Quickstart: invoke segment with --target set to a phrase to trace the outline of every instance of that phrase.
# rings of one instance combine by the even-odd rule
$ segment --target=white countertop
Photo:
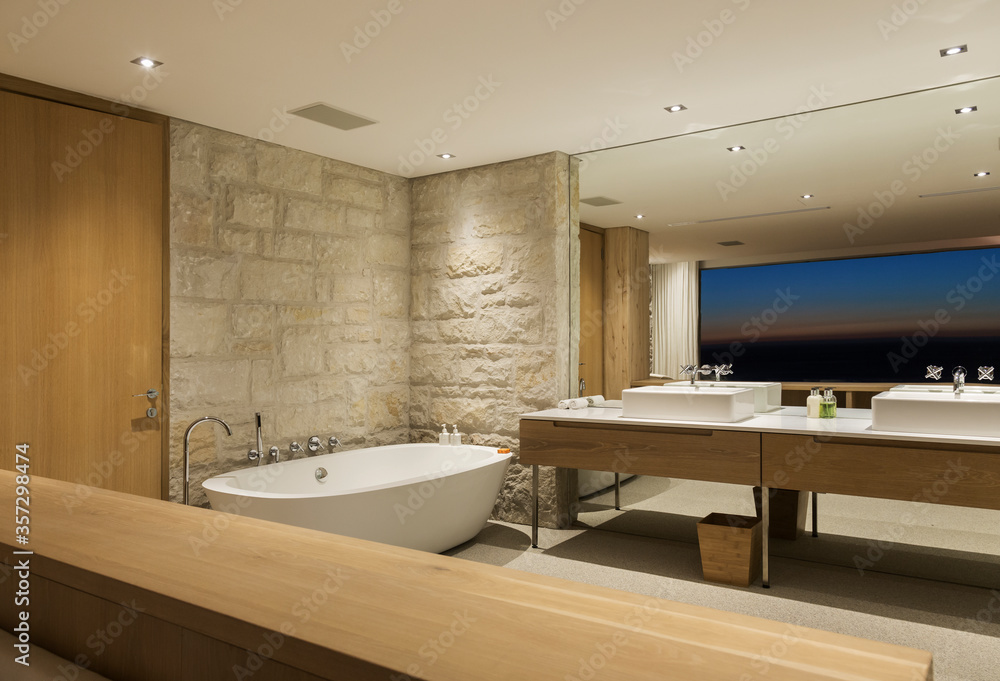
[[[789,434],[841,436],[901,441],[1000,446],[1000,437],[987,437],[927,434],[872,430],[871,409],[861,409],[839,408],[837,419],[806,418],[805,407],[782,407],[773,412],[757,414],[738,423],[678,421],[630,418],[622,417],[622,408],[592,407],[584,409],[550,409],[520,415],[521,419],[572,422],[602,423],[612,425],[635,425],[677,428],[724,430]]]

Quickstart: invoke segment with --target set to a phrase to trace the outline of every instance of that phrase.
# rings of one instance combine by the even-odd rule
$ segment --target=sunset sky
[[[711,344],[750,340],[742,329],[756,317],[764,327],[767,321],[774,322],[764,331],[753,329],[761,335],[757,342],[823,339],[894,338],[920,332],[919,322],[932,320],[938,310],[944,310],[951,320],[938,331],[940,337],[1000,335],[1000,248],[707,270],[701,274],[701,343]],[[775,315],[772,310],[779,290],[798,297],[786,311]]]

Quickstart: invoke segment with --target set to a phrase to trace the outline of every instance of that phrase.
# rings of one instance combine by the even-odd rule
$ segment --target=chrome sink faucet
[[[954,378],[953,389],[955,394],[959,394],[963,392],[965,387],[965,380],[967,372],[964,366],[957,366],[953,371],[953,380]]]

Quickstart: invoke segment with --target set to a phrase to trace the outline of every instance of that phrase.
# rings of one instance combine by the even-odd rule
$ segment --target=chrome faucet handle
[[[990,381],[994,380],[994,366],[980,366],[978,369],[978,380],[983,381],[983,380]]]
[[[289,450],[291,454],[295,454],[295,453],[303,451],[302,446],[296,441],[292,441],[289,446]]]
[[[307,447],[309,451],[314,453],[318,451],[322,448],[321,439],[317,436],[311,436],[307,442]]]
[[[967,374],[967,369],[963,366],[958,366],[954,368],[954,369],[952,374],[954,378],[964,378]]]
[[[733,375],[732,364],[721,364],[713,367],[713,370],[716,375],[715,380],[718,382],[722,376]]]
[[[280,449],[276,446],[271,446],[269,449],[269,453],[274,463],[278,463],[280,459]]]
[[[260,454],[257,449],[252,449],[248,451],[247,458],[251,461],[256,461],[261,458]]]
[[[935,380],[940,380],[942,375],[943,367],[935,365],[929,365],[926,371],[925,378],[931,378]]]
[[[697,366],[692,364],[681,364],[680,367],[680,375],[693,375],[696,370],[697,370]]]
[[[335,436],[331,436],[328,441],[328,446],[332,449],[336,447],[341,446],[341,442]]]

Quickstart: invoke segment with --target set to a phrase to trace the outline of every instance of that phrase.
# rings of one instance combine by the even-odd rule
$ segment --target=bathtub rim
[[[228,481],[237,480],[239,476],[248,477],[256,473],[265,473],[279,469],[281,475],[289,465],[301,465],[307,462],[317,462],[316,467],[323,465],[318,461],[326,457],[336,457],[355,454],[378,449],[419,446],[431,448],[444,446],[433,443],[404,443],[393,445],[384,445],[324,454],[318,456],[266,465],[263,470],[256,466],[252,466],[216,475],[206,479],[200,483],[205,493],[214,492],[241,497],[280,500],[321,498],[364,493],[428,482],[432,483],[465,473],[470,473],[502,462],[508,467],[514,456],[511,452],[499,453],[498,448],[479,445],[460,445],[473,451],[488,451],[491,455],[468,466],[457,465],[454,469],[429,475],[423,474],[379,484],[340,490],[325,490],[321,488],[315,492],[295,493],[283,493],[260,491],[243,487],[231,486]]]

